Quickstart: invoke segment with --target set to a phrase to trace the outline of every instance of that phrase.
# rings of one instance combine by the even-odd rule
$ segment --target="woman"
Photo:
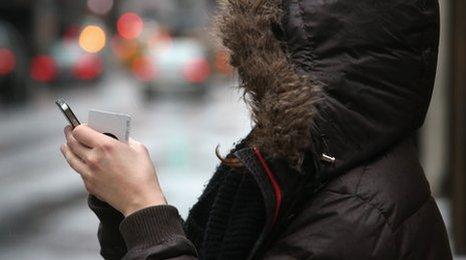
[[[225,157],[184,224],[174,207],[167,205],[147,151],[142,145],[134,141],[126,145],[100,134],[85,126],[80,126],[72,131],[66,127],[67,144],[62,146],[62,151],[70,165],[81,175],[90,194],[90,206],[100,219],[99,237],[102,256],[112,259],[218,259],[452,259],[445,227],[418,160],[413,138],[414,132],[422,125],[432,93],[438,48],[439,15],[437,0],[392,0],[386,1],[354,0],[228,0],[218,20],[223,43],[231,52],[231,64],[238,70],[255,125],[251,133]]]

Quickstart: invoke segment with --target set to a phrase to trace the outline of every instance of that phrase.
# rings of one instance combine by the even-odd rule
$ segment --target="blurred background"
[[[227,54],[213,38],[211,20],[216,8],[216,0],[12,0],[0,2],[0,259],[64,259],[98,259],[97,218],[87,209],[86,196],[80,178],[69,168],[59,152],[59,146],[64,142],[63,129],[67,123],[53,102],[56,98],[63,97],[84,123],[90,108],[126,113],[133,116],[131,136],[147,145],[157,166],[160,181],[170,203],[178,207],[183,218],[200,193],[218,163],[214,153],[215,146],[220,145],[223,154],[237,141],[248,133],[251,126],[247,110],[241,99],[241,93],[232,87],[237,81],[227,62]],[[425,170],[446,222],[457,259],[466,259],[460,255],[466,253],[466,148],[466,3],[462,0],[441,0],[442,28],[437,84],[425,127],[418,134],[420,153]]]

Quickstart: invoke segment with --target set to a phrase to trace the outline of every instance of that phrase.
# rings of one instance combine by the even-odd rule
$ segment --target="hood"
[[[353,167],[383,152],[396,143],[409,136],[422,125],[430,100],[434,83],[438,50],[439,18],[437,1],[399,0],[382,1],[362,0],[358,1],[346,0],[325,1],[305,0],[260,0],[254,1],[228,0],[224,4],[218,23],[223,44],[231,51],[231,63],[237,70],[241,80],[240,87],[244,90],[246,102],[250,106],[254,126],[248,145],[259,149],[270,158],[286,158],[295,169],[300,169],[305,156],[311,156],[316,159],[319,168],[329,176]],[[321,160],[323,154],[327,156],[327,160]]]

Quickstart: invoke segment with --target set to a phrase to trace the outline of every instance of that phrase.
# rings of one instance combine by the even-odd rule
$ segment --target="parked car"
[[[208,83],[211,75],[211,67],[208,60],[207,51],[202,44],[193,39],[185,38],[173,38],[172,40],[160,42],[147,50],[146,54],[133,61],[132,71],[139,79],[145,82],[145,90],[148,95],[163,92],[179,92],[199,94],[205,94],[208,87]]]
[[[26,100],[29,94],[27,80],[27,69],[28,65],[27,58],[27,53],[23,47],[23,43],[19,34],[12,25],[2,21],[0,21],[0,99],[2,103],[14,103]]]

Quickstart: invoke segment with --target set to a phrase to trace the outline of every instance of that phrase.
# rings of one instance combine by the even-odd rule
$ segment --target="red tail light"
[[[120,36],[124,38],[129,40],[137,38],[142,32],[144,25],[142,18],[137,14],[131,12],[127,12],[120,16],[120,17],[117,22],[117,30]]]
[[[206,81],[209,77],[211,73],[211,71],[209,63],[204,59],[196,59],[187,63],[184,69],[183,73],[186,80],[191,83],[202,83]]]
[[[103,63],[102,58],[94,54],[84,54],[77,62],[73,67],[72,70],[73,75],[78,79],[83,80],[91,80],[96,78],[102,73],[103,67]]]
[[[0,75],[6,75],[10,73],[14,70],[16,65],[16,61],[14,53],[10,50],[5,48],[0,48]]]
[[[35,80],[41,82],[49,82],[53,81],[56,77],[57,73],[57,69],[55,61],[52,57],[44,55],[42,55],[34,57],[31,63],[30,76]]]

